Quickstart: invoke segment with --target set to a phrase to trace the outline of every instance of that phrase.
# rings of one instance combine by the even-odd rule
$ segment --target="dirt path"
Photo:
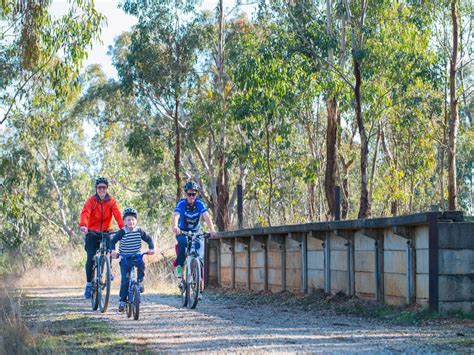
[[[32,310],[27,317],[34,324],[57,320],[72,314],[78,314],[109,323],[121,337],[129,340],[134,346],[160,352],[289,352],[377,352],[381,351],[426,352],[453,351],[474,352],[474,322],[470,320],[453,322],[437,321],[422,326],[404,325],[395,325],[390,322],[371,318],[342,315],[332,309],[322,308],[306,299],[301,301],[291,301],[283,296],[280,303],[277,296],[267,303],[265,296],[239,295],[233,293],[209,292],[195,310],[179,308],[179,296],[154,293],[146,293],[143,297],[140,320],[135,321],[117,312],[117,299],[115,290],[110,309],[104,314],[90,311],[89,303],[82,299],[82,289],[69,288],[59,289],[27,289],[30,298],[42,301],[43,316]]]

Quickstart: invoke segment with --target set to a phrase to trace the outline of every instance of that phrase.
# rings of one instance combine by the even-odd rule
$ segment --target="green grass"
[[[86,316],[78,314],[69,314],[62,319],[50,322],[40,331],[41,336],[36,345],[36,350],[43,352],[67,352],[65,353],[102,352],[106,353],[113,352],[140,352],[147,351],[142,346],[138,346],[116,335],[110,325],[103,321],[95,319],[91,319]]]

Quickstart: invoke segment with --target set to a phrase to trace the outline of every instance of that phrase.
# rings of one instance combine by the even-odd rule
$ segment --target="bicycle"
[[[127,298],[126,303],[126,310],[127,318],[129,318],[133,315],[134,319],[137,320],[139,319],[140,305],[141,301],[140,288],[137,279],[137,269],[143,262],[143,256],[149,254],[149,251],[143,253],[131,254],[118,253],[117,255],[120,256],[125,263],[132,262],[132,267],[130,271],[129,286]]]
[[[188,306],[188,308],[193,309],[197,306],[200,294],[204,289],[204,274],[202,257],[196,247],[196,242],[198,242],[202,251],[204,251],[204,240],[210,237],[210,233],[202,233],[182,231],[180,232],[187,237],[186,258],[183,267],[183,278],[180,284],[180,288],[182,305],[184,307]]]
[[[95,254],[92,272],[93,276],[92,285],[92,295],[91,300],[92,310],[97,310],[99,307],[101,313],[106,312],[108,306],[110,294],[111,282],[110,250],[108,248],[108,243],[111,235],[115,234],[117,232],[101,232],[89,231],[89,233],[93,233],[98,236],[101,235],[101,246]]]

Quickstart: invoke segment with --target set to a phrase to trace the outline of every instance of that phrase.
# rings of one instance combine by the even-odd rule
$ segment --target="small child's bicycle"
[[[131,262],[132,267],[130,271],[129,284],[128,293],[126,301],[126,312],[128,319],[133,315],[134,319],[139,320],[141,297],[140,292],[140,288],[137,279],[137,267],[141,266],[143,262],[143,256],[149,254],[148,250],[147,252],[143,253],[131,254],[127,254],[119,253],[118,256],[122,257],[122,261],[124,261],[129,266]]]

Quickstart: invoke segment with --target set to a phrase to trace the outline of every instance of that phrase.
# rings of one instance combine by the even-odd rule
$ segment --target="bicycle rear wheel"
[[[183,265],[182,275],[182,279],[180,287],[182,308],[183,307],[186,307],[188,303],[189,294],[188,293],[187,283],[188,275],[187,264],[185,263],[184,267]]]
[[[138,287],[138,285],[134,283],[132,291],[133,295],[133,301],[131,306],[132,308],[133,315],[135,320],[138,320],[139,316],[140,308],[140,295]]]
[[[107,310],[110,294],[111,278],[110,261],[109,257],[105,255],[100,255],[100,269],[101,273],[99,280],[99,290],[100,294],[99,301],[100,310],[103,314]]]
[[[188,286],[189,302],[188,304],[189,308],[193,309],[197,306],[199,297],[200,289],[200,261],[196,258],[192,258],[190,264],[190,282],[186,285]]]

